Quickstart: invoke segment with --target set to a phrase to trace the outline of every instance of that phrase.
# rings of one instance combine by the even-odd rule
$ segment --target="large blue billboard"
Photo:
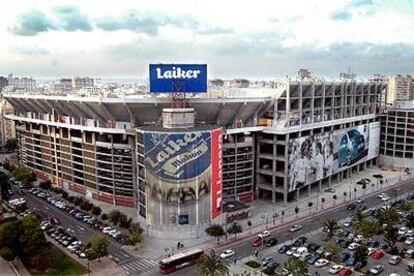
[[[150,92],[155,93],[168,93],[177,92],[200,93],[207,92],[207,64],[150,64],[149,66]]]
[[[211,163],[211,136],[210,132],[197,132],[177,133],[171,134],[159,132],[144,133],[145,157],[145,168],[154,176],[165,181],[185,181],[198,177],[210,167]]]

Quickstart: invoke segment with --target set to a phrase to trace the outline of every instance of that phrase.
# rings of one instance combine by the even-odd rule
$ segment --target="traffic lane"
[[[347,210],[346,209],[347,204],[338,208],[325,210],[323,214],[316,214],[310,218],[306,218],[302,221],[298,222],[303,228],[299,232],[291,233],[289,229],[292,223],[282,227],[282,228],[271,231],[271,237],[274,237],[278,239],[278,243],[284,242],[292,238],[301,234],[315,230],[323,226],[324,222],[330,219],[338,220],[348,216],[353,213]],[[395,187],[387,187],[387,189],[377,191],[369,195],[362,195],[358,197],[364,198],[364,204],[369,208],[374,207],[383,202],[378,198],[378,194],[382,192],[393,192],[391,196],[398,196],[412,191],[412,183],[405,183],[398,186],[399,190],[397,191],[394,190]],[[224,246],[220,251],[227,249],[235,249],[239,258],[250,256],[256,250],[261,248],[254,248],[251,244],[255,239],[255,237],[244,240],[240,244]]]
[[[43,200],[31,194],[27,194],[26,198],[26,202],[29,208],[34,209],[46,218],[49,219],[52,217],[57,217],[61,222],[65,229],[70,228],[68,229],[72,230],[74,235],[83,242],[87,242],[90,236],[97,234],[103,234],[95,229],[77,220],[67,213],[48,204]],[[122,250],[121,246],[110,239],[108,239],[110,243],[109,244],[108,250],[111,255],[116,258],[121,262],[129,260],[134,257],[123,249]]]

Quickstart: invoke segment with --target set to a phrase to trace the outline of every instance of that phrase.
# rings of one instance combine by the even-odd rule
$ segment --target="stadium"
[[[284,204],[349,177],[355,172],[378,163],[380,132],[380,119],[383,112],[387,87],[385,83],[348,81],[334,82],[308,80],[282,82],[275,87],[209,89],[207,94],[187,94],[184,108],[172,108],[172,100],[164,95],[154,94],[102,97],[60,96],[33,94],[3,94],[4,98],[14,107],[14,114],[5,116],[15,122],[19,146],[19,162],[37,173],[38,178],[51,180],[53,184],[97,202],[102,202],[136,209],[138,218],[142,223],[168,230],[168,226],[180,225],[190,227],[210,224],[220,220],[223,202],[234,200],[248,202],[261,198],[276,204]]]

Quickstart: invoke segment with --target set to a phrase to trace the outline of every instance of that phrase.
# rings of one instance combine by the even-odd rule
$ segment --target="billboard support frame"
[[[171,95],[172,103],[172,108],[185,108],[186,106],[186,99],[185,82],[180,80],[175,80],[173,81],[172,82],[172,91]]]

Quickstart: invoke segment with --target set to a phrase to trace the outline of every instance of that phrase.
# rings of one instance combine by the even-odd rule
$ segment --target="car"
[[[409,229],[409,231],[408,229],[405,235],[408,236],[414,236],[414,230]]]
[[[297,224],[293,225],[292,225],[290,229],[290,232],[294,232],[298,231],[302,229],[302,226]]]
[[[389,264],[394,265],[396,265],[400,263],[401,259],[401,257],[397,255],[394,255],[390,256],[389,260]]]
[[[277,244],[277,240],[276,238],[272,238],[266,242],[266,246],[268,247],[275,246]]]
[[[229,249],[224,251],[220,254],[220,258],[224,258],[222,259],[228,258],[235,255],[235,250]]]
[[[378,275],[384,270],[384,266],[380,264],[378,264],[376,265],[369,270],[369,273],[373,275]]]
[[[293,275],[290,271],[285,268],[283,268],[281,272],[280,271],[281,275],[286,276],[292,276]]]
[[[344,221],[342,225],[347,228],[352,226],[353,225],[353,221],[349,219],[348,219]]]
[[[346,265],[350,266],[354,266],[357,262],[356,258],[354,256],[350,256],[346,262]]]
[[[283,254],[285,254],[290,248],[290,246],[286,245],[281,246],[278,250],[278,253]]]
[[[392,273],[388,276],[400,276],[400,275],[396,273]]]
[[[307,261],[308,264],[311,265],[315,264],[316,261],[320,259],[321,258],[317,255],[312,255]]]
[[[380,248],[384,250],[386,250],[389,246],[389,245],[386,241],[382,241],[381,243],[380,241],[379,248]]]
[[[313,243],[309,243],[308,246],[307,246],[310,251],[315,252],[321,247],[319,244]]]
[[[263,257],[262,260],[262,266],[265,267],[266,267],[268,263],[272,262],[276,262],[275,261],[272,255],[267,255]]]
[[[400,227],[398,231],[398,234],[401,235],[405,235],[407,232],[407,228],[405,227]]]
[[[299,249],[298,247],[294,253],[293,252],[293,257],[298,258],[302,256],[302,254],[307,253],[308,253],[308,249],[305,247],[299,247]]]
[[[259,238],[265,238],[269,236],[270,236],[270,232],[266,230],[263,231],[259,234],[258,235]]]
[[[359,244],[355,242],[352,242],[354,243],[349,244],[348,249],[351,250],[355,250],[358,246],[359,248]]]
[[[342,262],[346,262],[351,256],[351,254],[347,252],[343,251],[345,252],[341,252],[338,256],[338,259]]]
[[[334,274],[338,274],[344,267],[345,266],[339,265],[334,265],[329,269],[329,273]]]
[[[354,237],[353,240],[353,241],[357,243],[361,242],[364,238],[362,235],[358,235]]]
[[[307,253],[303,253],[300,257],[300,260],[304,262],[307,262],[311,257],[312,259],[313,255],[312,253],[305,252]]]
[[[273,269],[273,270],[277,268],[279,265],[279,263],[277,261],[273,260],[272,260],[269,262],[264,266],[263,265],[264,269],[269,269],[269,270]]]
[[[303,245],[307,240],[307,238],[303,236],[298,237],[294,242],[293,245],[294,246],[298,247]]]
[[[329,261],[326,259],[320,258],[322,259],[317,260],[314,264],[314,266],[320,268],[325,266],[329,264]]]
[[[51,223],[55,224],[60,225],[61,223],[60,219],[59,219],[56,217],[52,217],[50,220]]]
[[[360,204],[365,202],[364,199],[360,198],[358,198],[354,201],[358,204]]]
[[[384,256],[384,252],[381,250],[375,250],[371,256],[372,258],[377,260],[382,258]]]
[[[387,201],[391,198],[388,196],[384,196],[380,199],[383,201]]]
[[[360,204],[359,206],[358,204],[357,211],[359,211],[361,212],[368,208],[365,206],[367,205]]]
[[[410,245],[412,245],[414,242],[414,237],[412,236],[408,237],[405,241],[405,244]]]
[[[378,196],[378,198],[382,199],[384,197],[388,197],[388,195],[387,194],[383,192],[384,193],[380,193]]]
[[[348,267],[345,267],[340,271],[339,276],[348,276],[352,274],[352,270]]]
[[[349,205],[348,205],[346,209],[349,211],[351,211],[355,209],[356,207],[356,205],[352,203]]]
[[[264,243],[263,239],[259,238],[258,238],[252,242],[252,246],[257,247],[262,246],[263,241]]]
[[[335,189],[333,188],[326,188],[325,187],[324,192],[335,193]]]
[[[376,249],[372,247],[368,247],[368,250],[367,255],[370,256],[374,253]]]
[[[295,251],[296,253],[297,247],[291,247],[286,253],[286,255],[291,256],[294,254]]]

